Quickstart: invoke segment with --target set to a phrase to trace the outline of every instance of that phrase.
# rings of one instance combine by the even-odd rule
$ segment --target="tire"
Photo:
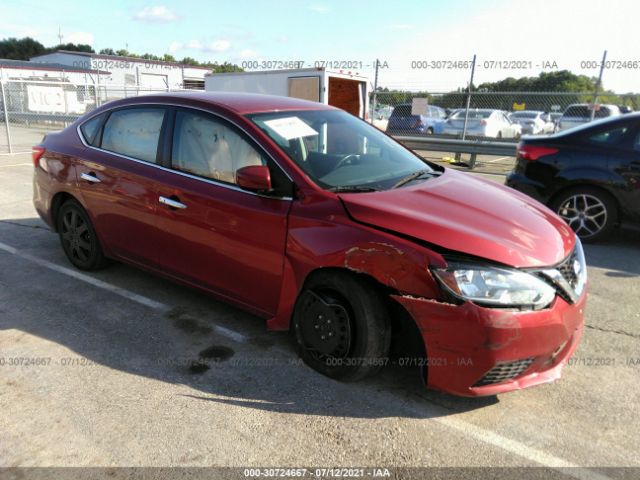
[[[597,242],[606,238],[618,222],[618,210],[614,199],[606,192],[597,188],[585,186],[569,189],[556,196],[550,206],[570,226],[583,242]]]
[[[93,226],[88,215],[81,205],[76,200],[68,200],[61,206],[57,216],[57,227],[62,247],[68,259],[76,268],[87,271],[98,270],[106,266],[108,262],[104,254]]]
[[[387,362],[391,337],[391,331],[387,308],[373,285],[365,282],[346,272],[331,271],[315,274],[306,283],[296,302],[293,318],[295,332],[299,355],[306,364],[315,370],[331,378],[346,381],[355,381],[375,374]]]
[[[426,131],[426,134],[429,135],[433,135],[434,133],[434,131],[432,127],[428,127]]]

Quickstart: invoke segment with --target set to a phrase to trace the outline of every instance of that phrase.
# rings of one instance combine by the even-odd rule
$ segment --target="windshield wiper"
[[[351,186],[345,185],[343,186],[337,186],[329,188],[326,190],[336,193],[362,192],[374,192],[379,190],[372,187],[360,186]]]
[[[425,175],[429,175],[431,177],[435,177],[440,175],[442,173],[432,170],[426,170],[422,169],[424,170],[419,170],[403,178],[394,185],[393,185],[392,189],[394,189],[404,185]]]

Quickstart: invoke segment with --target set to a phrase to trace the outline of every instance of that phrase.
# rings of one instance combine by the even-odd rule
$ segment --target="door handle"
[[[81,173],[81,179],[85,180],[91,183],[100,183],[101,181],[96,175],[93,171],[89,173]]]
[[[187,207],[186,205],[175,199],[169,198],[162,196],[159,197],[159,202],[162,204],[169,206],[170,208],[179,209],[186,209]]]

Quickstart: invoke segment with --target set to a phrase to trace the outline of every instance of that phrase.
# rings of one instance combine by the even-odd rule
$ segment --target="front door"
[[[174,124],[169,160],[171,171],[163,170],[156,179],[158,183],[158,220],[163,232],[158,244],[162,268],[172,275],[236,301],[264,314],[272,314],[276,311],[281,286],[287,229],[287,218],[291,200],[277,184],[288,181],[274,163],[244,134],[220,117],[193,110],[179,109],[173,112]],[[235,184],[235,171],[245,165],[269,164],[277,191],[272,195],[260,195],[243,190]]]

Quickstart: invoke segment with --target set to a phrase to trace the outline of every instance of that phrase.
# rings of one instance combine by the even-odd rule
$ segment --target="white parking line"
[[[9,245],[0,242],[0,249],[14,255],[49,269],[87,283],[138,303],[166,314],[172,307],[142,295],[134,293],[122,288],[103,281],[69,268],[58,265],[48,261],[20,251]],[[240,343],[247,341],[248,337],[240,333],[222,326],[217,325],[213,328],[218,334]]]
[[[487,161],[487,163],[496,163],[500,161],[502,161],[513,157],[507,156],[505,157],[499,157],[499,158]]]
[[[156,301],[144,296],[137,294],[82,273],[50,262],[20,251],[10,246],[0,242],[0,249],[54,271],[85,282],[97,287],[111,292],[125,298],[154,309],[166,312],[171,309],[168,305]]]
[[[612,480],[611,478],[600,474],[592,470],[585,468],[563,459],[534,448],[530,447],[523,443],[505,437],[494,432],[457,418],[450,416],[445,417],[433,418],[431,420],[456,430],[469,437],[473,438],[549,468],[560,470],[564,474],[580,480]]]
[[[532,462],[554,469],[559,469],[565,474],[580,480],[611,480],[611,478],[585,468],[563,459],[534,448],[530,447],[525,444],[503,436],[491,430],[486,429],[452,416],[442,416],[431,420],[461,433],[478,441],[498,448]],[[90,276],[20,251],[12,246],[0,242],[0,250],[60,273],[90,284],[151,308],[167,313],[171,308],[165,304],[94,278]],[[222,326],[216,325],[213,330],[219,334],[237,342],[243,342],[247,340],[246,336],[241,333]],[[288,355],[285,351],[278,349],[277,350]]]

